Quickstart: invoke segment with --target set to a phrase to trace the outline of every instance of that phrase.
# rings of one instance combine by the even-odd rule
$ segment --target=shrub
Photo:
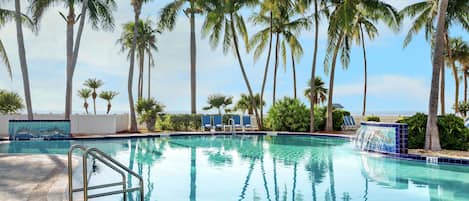
[[[158,128],[162,130],[183,131],[189,131],[196,130],[200,129],[201,125],[201,115],[195,114],[177,114],[173,115],[165,114],[161,114],[157,123]]]
[[[333,111],[333,129],[334,131],[338,131],[342,130],[342,127],[344,123],[343,117],[346,116],[350,116],[350,112],[344,110],[338,109],[334,110]]]
[[[0,90],[0,114],[6,115],[7,114],[13,114],[18,112],[22,109],[24,108],[23,101],[21,97],[18,93],[6,91],[4,90]]]
[[[365,121],[367,121],[380,122],[380,117],[376,116],[367,116],[365,119]]]
[[[268,120],[268,124],[271,129],[281,131],[300,132],[304,132],[309,130],[309,111],[307,107],[302,103],[299,100],[285,97],[270,108],[267,118]]]
[[[324,130],[326,121],[326,107],[320,107],[316,106],[314,110],[314,130],[316,131],[320,130]]]
[[[438,116],[438,126],[440,137],[440,144],[443,149],[456,150],[468,150],[469,135],[469,131],[464,125],[463,119],[451,114],[452,115]],[[425,136],[427,119],[427,115],[421,113],[417,113],[416,115],[398,121],[398,123],[405,123],[409,126],[408,130],[409,134],[408,139],[408,148],[415,149],[420,149],[424,148],[425,142]]]
[[[154,131],[157,118],[157,114],[163,111],[163,109],[165,106],[154,99],[150,98],[151,99],[139,99],[137,102],[136,106],[136,110],[138,114],[140,123],[145,123],[148,130],[150,131]]]
[[[465,117],[467,116],[467,112],[469,111],[469,102],[461,101],[459,103],[459,108],[458,106],[459,112],[460,114]]]

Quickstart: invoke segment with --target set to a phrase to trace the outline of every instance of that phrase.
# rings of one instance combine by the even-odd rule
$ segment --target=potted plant
[[[136,107],[137,115],[138,113],[140,124],[145,123],[147,128],[150,132],[155,130],[155,126],[158,113],[162,112],[165,106],[153,98],[148,98],[150,99],[139,99],[137,102]]]

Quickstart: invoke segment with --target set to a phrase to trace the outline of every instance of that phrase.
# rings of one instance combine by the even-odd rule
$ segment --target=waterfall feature
[[[407,153],[407,144],[408,140],[407,138],[408,128],[407,124],[392,123],[372,122],[362,122],[360,128],[356,131],[355,146],[359,149],[366,151],[384,153],[396,154]]]

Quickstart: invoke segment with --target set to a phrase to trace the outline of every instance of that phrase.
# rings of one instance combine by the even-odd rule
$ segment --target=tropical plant
[[[367,116],[365,119],[365,121],[367,121],[380,122],[380,117],[378,116]]]
[[[235,110],[239,110],[240,111],[244,114],[247,111],[249,115],[253,115],[254,113],[254,108],[251,103],[251,97],[245,94],[241,94],[241,97],[236,104],[234,108]],[[265,101],[261,100],[259,94],[255,94],[254,99],[255,102],[260,104],[256,105],[256,110],[260,110],[265,104]]]
[[[109,114],[112,106],[111,104],[111,100],[115,98],[119,93],[114,91],[102,91],[99,95],[100,98],[106,100],[108,102],[107,107],[106,114]]]
[[[130,114],[130,132],[137,132],[138,128],[137,127],[137,121],[135,113],[133,94],[133,79],[134,69],[135,55],[135,51],[137,47],[137,39],[139,34],[138,31],[138,26],[134,26],[132,42],[130,47],[129,54],[130,59],[129,66],[128,83],[127,85],[128,95]],[[151,0],[131,0],[131,4],[133,8],[134,12],[134,24],[138,24],[143,4],[148,2]]]
[[[6,91],[4,90],[0,90],[0,114],[4,115],[17,113],[18,112],[24,108],[23,100],[22,99],[18,93]]]
[[[360,29],[357,29],[359,23],[356,21],[363,15],[368,13],[372,16],[381,16],[381,17],[373,20],[382,20],[390,26],[397,23],[397,18],[392,16],[397,16],[397,13],[392,6],[379,0],[365,1],[356,1],[341,0],[337,1],[331,2],[334,9],[329,17],[328,38],[328,46],[326,52],[326,57],[324,61],[325,71],[330,73],[328,101],[326,127],[326,131],[333,131],[333,125],[332,108],[333,100],[333,92],[335,77],[336,60],[340,49],[340,56],[342,67],[346,69],[350,62],[350,53],[352,44],[352,40],[357,38],[356,36]],[[330,60],[333,63],[329,64]]]
[[[218,110],[218,114],[222,115],[221,114],[222,108],[225,109],[230,105],[232,104],[232,97],[230,97],[218,94],[214,94],[216,95],[211,95],[208,97],[207,104],[209,105],[203,108],[205,110],[209,110],[215,108]]]
[[[253,97],[254,95],[241,57],[238,36],[242,38],[246,47],[249,47],[248,37],[244,17],[240,15],[240,11],[242,8],[255,6],[257,4],[257,0],[239,0],[235,1],[211,1],[207,2],[206,9],[207,15],[202,28],[203,37],[209,35],[210,43],[214,49],[219,44],[222,32],[224,32],[223,41],[223,52],[226,54],[230,50],[234,50],[239,64],[242,75],[250,96]],[[257,127],[262,130],[262,125],[260,121],[259,115],[257,110],[254,110],[256,118]],[[257,108],[257,103],[253,100],[251,100],[254,108]]]
[[[73,77],[77,62],[80,45],[85,23],[86,17],[88,17],[93,29],[113,30],[114,26],[114,20],[113,13],[116,9],[116,2],[113,0],[81,0],[83,1],[67,0],[54,1],[48,0],[31,0],[31,11],[36,22],[42,18],[46,10],[57,5],[59,3],[63,3],[68,11],[67,15],[59,11],[59,13],[66,23],[66,53],[67,57],[66,72],[66,92],[65,115],[65,119],[69,119],[71,114],[72,106]],[[75,25],[79,20],[79,23],[76,37],[74,40],[74,33]],[[77,15],[75,8],[79,6],[81,4],[81,12]]]
[[[291,98],[285,97],[272,106],[268,112],[268,123],[273,130],[280,131],[305,132],[309,130],[309,111],[307,107],[297,99],[293,99]]]
[[[191,86],[191,113],[196,115],[196,46],[195,23],[195,14],[203,12],[201,4],[205,1],[201,0],[174,0],[163,8],[160,13],[159,29],[163,30],[167,29],[172,31],[174,28],[176,23],[176,19],[180,11],[183,10],[185,14],[189,16],[190,22],[190,50],[191,64],[190,68]],[[186,6],[184,5],[189,4]]]
[[[447,57],[447,58],[451,64],[455,69],[458,68],[463,73],[464,83],[464,101],[468,100],[467,99],[467,70],[469,67],[469,44],[466,42],[460,37],[456,38],[451,38],[450,41],[450,47],[451,51],[450,52],[452,53],[451,57]],[[456,63],[460,63],[460,68],[456,67]],[[458,71],[454,72],[455,73],[459,76]],[[458,81],[458,86],[459,84],[459,79]],[[459,111],[459,107],[458,105],[458,109]]]
[[[11,20],[15,20],[16,29],[17,35],[18,53],[19,57],[21,70],[22,74],[23,88],[25,98],[28,120],[33,120],[33,113],[32,108],[28,69],[27,65],[25,49],[23,33],[23,24],[30,28],[34,31],[36,31],[36,27],[32,20],[27,16],[21,12],[21,7],[20,0],[15,0],[15,11],[0,8],[0,27],[1,27]],[[10,78],[12,77],[11,71],[11,67],[3,44],[0,39],[0,59],[2,59],[7,68]]]
[[[139,99],[137,102],[136,106],[136,110],[139,116],[140,123],[145,123],[148,130],[150,131],[154,131],[158,113],[162,112],[165,106],[153,98],[148,98],[150,99]]]
[[[95,78],[89,78],[89,79],[85,81],[83,85],[91,89],[92,89],[92,97],[93,103],[94,113],[96,116],[96,99],[98,95],[96,90],[102,86],[103,84],[102,80],[99,80]]]
[[[85,110],[86,114],[89,114],[88,109],[89,105],[87,101],[88,98],[91,97],[92,93],[92,90],[87,88],[83,88],[78,91],[78,96],[84,100],[84,102],[83,106]]]
[[[406,7],[400,12],[402,16],[408,16],[414,18],[414,21],[404,41],[404,48],[412,41],[414,35],[416,35],[421,29],[425,29],[425,38],[429,41],[437,40],[439,38],[434,38],[434,34],[435,30],[434,23],[437,19],[437,15],[439,12],[440,5],[439,7],[440,0],[427,0],[415,3]],[[449,30],[453,25],[458,24],[462,26],[465,30],[469,31],[469,17],[466,12],[469,8],[469,3],[465,0],[452,0],[448,2],[447,8],[445,11],[445,24],[442,28],[444,32],[442,36],[444,41],[444,51],[450,59],[452,56],[449,39]],[[441,104],[441,111],[443,115],[445,112],[445,100],[444,96],[445,82],[445,68],[440,68],[440,92],[442,95],[440,100]],[[451,66],[454,76],[456,85],[460,85],[454,64]],[[455,101],[457,111],[457,104],[459,93],[458,86],[456,86]],[[434,51],[436,47],[432,44]]]
[[[325,84],[321,77],[316,77],[314,81],[315,82],[314,86],[315,86],[313,95],[311,92],[312,91],[310,87],[307,88],[304,92],[305,97],[309,99],[311,101],[310,97],[313,97],[312,102],[314,102],[314,105],[325,103],[327,99],[327,94],[328,90],[325,88]],[[308,82],[308,86],[312,86],[311,81],[310,79]]]
[[[137,25],[138,27],[137,48],[137,56],[139,60],[138,90],[138,99],[143,98],[143,77],[144,69],[145,53],[148,57],[148,93],[148,97],[150,97],[150,85],[151,67],[154,66],[153,52],[158,50],[156,45],[157,41],[156,39],[156,35],[158,31],[152,27],[152,22],[149,20],[143,21],[141,19]],[[120,37],[117,41],[117,43],[121,44],[121,52],[128,51],[132,47],[133,33],[135,22],[130,22],[123,25],[123,32]],[[130,52],[129,51],[128,60],[130,56]]]

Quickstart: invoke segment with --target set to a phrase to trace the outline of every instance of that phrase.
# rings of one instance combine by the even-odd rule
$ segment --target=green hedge
[[[157,127],[161,130],[183,131],[188,131],[199,130],[201,127],[201,115],[199,114],[178,114],[172,115],[166,114],[162,114],[157,121]]]
[[[463,119],[451,114],[452,115],[438,116],[438,126],[440,137],[440,144],[443,149],[454,150],[467,150],[469,147],[469,130],[464,125]],[[417,113],[416,115],[399,120],[398,123],[405,123],[409,125],[408,145],[410,149],[423,149],[425,144],[425,136],[427,119],[427,115],[422,113]]]
[[[365,119],[365,121],[367,121],[380,122],[380,117],[376,116],[367,116]]]

